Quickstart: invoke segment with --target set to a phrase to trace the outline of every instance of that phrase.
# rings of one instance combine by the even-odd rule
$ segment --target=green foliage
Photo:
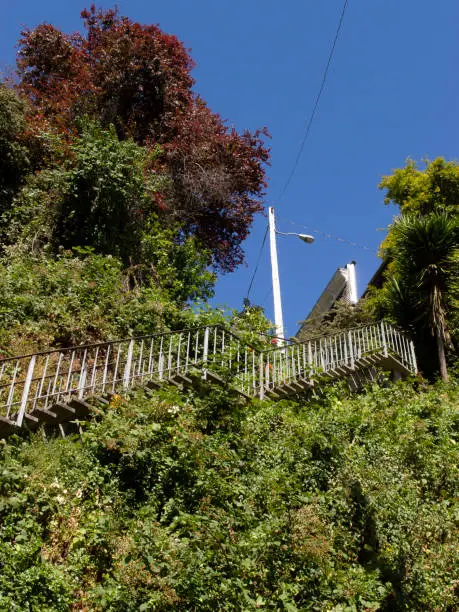
[[[387,190],[384,202],[398,205],[401,214],[389,228],[388,234],[381,246],[382,254],[388,263],[385,273],[385,281],[381,289],[372,291],[368,301],[376,316],[383,316],[400,325],[414,336],[421,368],[429,376],[439,369],[443,378],[447,378],[445,349],[450,349],[449,360],[454,359],[453,345],[457,345],[459,324],[457,307],[459,294],[457,271],[459,263],[458,209],[459,193],[459,165],[455,161],[447,162],[442,157],[426,162],[423,170],[413,161],[409,160],[404,168],[396,170],[392,175],[383,177],[380,187]]]
[[[34,253],[44,250],[49,253],[57,253],[64,248],[89,248],[102,255],[111,255],[121,260],[132,287],[151,285],[157,288],[175,304],[183,306],[190,299],[206,299],[212,296],[216,275],[208,270],[210,255],[193,236],[184,237],[179,223],[166,223],[155,205],[156,190],[168,181],[151,170],[151,165],[155,155],[131,140],[119,141],[114,128],[103,130],[94,123],[87,120],[81,122],[81,134],[70,146],[66,156],[62,154],[63,140],[43,133],[44,146],[49,152],[52,161],[38,173],[28,177],[27,183],[11,209],[8,218],[10,243],[20,243],[26,251]]]
[[[43,441],[39,433],[27,440],[11,439],[2,448],[2,470],[0,474],[0,552],[2,563],[0,598],[3,609],[32,610],[151,610],[454,610],[459,604],[457,547],[459,510],[457,493],[459,449],[458,390],[454,385],[429,388],[402,382],[393,387],[369,389],[360,396],[349,397],[343,389],[331,387],[323,398],[304,404],[292,402],[257,402],[243,408],[222,389],[203,395],[163,390],[153,394],[137,392],[128,400],[115,396],[85,428],[81,438]]]
[[[209,253],[200,246],[196,238],[181,236],[180,228],[178,224],[168,227],[161,223],[160,217],[152,214],[143,226],[140,250],[140,258],[143,263],[139,265],[133,271],[136,278],[141,281],[145,277],[151,276],[154,283],[162,288],[175,303],[182,305],[189,300],[206,300],[214,295],[214,287],[216,280],[216,274],[207,269],[209,261]]]
[[[155,155],[130,140],[120,142],[113,127],[103,130],[95,123],[85,119],[80,122],[80,135],[68,146],[62,139],[51,133],[41,132],[43,146],[48,152],[47,164],[38,174],[29,177],[26,187],[17,202],[11,216],[23,232],[55,247],[90,247],[102,254],[109,254],[120,257],[126,263],[131,259],[136,261],[141,239],[142,223],[154,209],[153,200],[155,191],[165,181],[148,169]]]
[[[456,212],[459,200],[459,164],[454,161],[447,161],[440,157],[432,161],[426,160],[424,169],[420,169],[417,163],[412,160],[408,160],[405,167],[394,171],[392,175],[384,176],[379,186],[382,189],[386,189],[385,203],[398,205],[403,214],[408,213],[425,215],[434,212]]]
[[[25,117],[25,104],[8,88],[0,82],[0,228],[2,223],[2,215],[11,205],[14,196],[24,181],[30,165],[29,153],[26,143],[25,134],[27,127]]]
[[[120,141],[113,126],[105,131],[92,122],[86,121],[81,124],[80,136],[70,147],[71,160],[70,167],[55,170],[57,174],[64,171],[67,188],[62,192],[62,199],[55,213],[53,240],[57,245],[62,245],[66,248],[77,246],[91,246],[99,253],[117,256],[127,263],[131,260],[137,262],[137,252],[141,238],[142,223],[153,210],[153,195],[163,181],[148,169],[154,156],[131,140]]]
[[[420,217],[404,216],[397,220],[392,229],[394,246],[389,253],[394,262],[393,272],[396,277],[403,280],[403,284],[411,295],[413,310],[414,319],[425,321],[433,334],[440,326],[442,336],[446,341],[446,313],[453,305],[452,300],[458,297],[459,267],[459,216],[451,217],[445,214],[434,213]]]
[[[440,157],[432,161],[426,160],[424,163],[426,168],[420,169],[418,163],[413,160],[408,160],[404,168],[396,169],[392,175],[384,176],[378,187],[386,190],[384,203],[398,205],[401,215],[428,215],[432,213],[447,214],[453,216],[457,215],[459,196],[459,164],[455,161],[447,161]],[[388,255],[387,251],[393,246],[394,236],[390,226],[387,236],[381,245],[382,254],[386,257]]]
[[[445,358],[445,348],[453,348],[451,341],[451,330],[454,334],[457,327],[457,302],[459,295],[459,218],[442,213],[431,213],[418,217],[405,215],[396,220],[392,227],[390,235],[391,243],[388,254],[392,261],[387,281],[374,299],[378,302],[380,311],[412,334],[417,340],[420,355],[423,356],[423,346],[429,337],[435,338],[439,360],[435,366],[440,368],[443,379],[447,378]]]
[[[32,350],[52,346],[66,346],[129,336],[155,333],[162,326],[165,299],[158,290],[148,287],[129,290],[128,280],[123,272],[120,261],[110,256],[102,256],[80,249],[79,254],[65,251],[56,258],[26,255],[20,250],[10,249],[8,258],[0,263],[0,342],[9,354],[24,354]],[[174,308],[169,304],[168,308],[171,316]]]
[[[315,320],[308,320],[307,325],[303,325],[297,336],[298,341],[303,342],[321,335],[338,333],[344,330],[374,323],[376,319],[374,313],[372,302],[365,299],[360,299],[356,305],[346,303],[343,299],[339,301],[329,311]]]

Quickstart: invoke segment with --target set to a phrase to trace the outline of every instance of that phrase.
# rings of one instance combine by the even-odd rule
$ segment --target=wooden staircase
[[[47,428],[59,428],[63,435],[73,427],[68,424],[88,419],[96,405],[108,404],[112,394],[127,394],[131,389],[142,387],[159,388],[168,383],[183,389],[207,385],[223,385],[249,400],[253,398],[278,400],[302,394],[336,379],[346,379],[352,388],[358,388],[366,377],[375,376],[378,368],[394,372],[398,377],[417,373],[413,343],[398,330],[383,322],[378,324],[354,329],[302,343],[293,343],[274,348],[266,342],[263,349],[253,347],[229,330],[220,326],[211,326],[155,335],[0,359],[0,437],[6,437],[22,429],[34,431],[43,425]]]

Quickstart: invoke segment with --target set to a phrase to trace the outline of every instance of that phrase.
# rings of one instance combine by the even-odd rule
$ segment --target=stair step
[[[156,390],[160,389],[162,385],[161,382],[157,380],[151,379],[146,383],[146,387],[150,389]]]
[[[60,422],[71,420],[76,415],[76,410],[68,405],[61,402],[58,402],[52,406],[51,411],[56,414],[57,417]]]
[[[339,372],[341,376],[346,376],[351,370],[352,372],[352,368],[349,366],[343,364],[341,365],[340,365],[335,368],[337,372]]]
[[[175,378],[170,378],[166,381],[170,384],[176,387],[180,390],[182,391],[184,390],[184,386],[183,384],[178,378],[174,377]]]
[[[81,399],[76,398],[72,398],[69,403],[72,408],[75,409],[75,414],[76,418],[84,418],[90,415],[93,409],[91,405],[85,401]]]
[[[96,396],[94,399],[95,402],[105,405],[110,405],[110,400],[104,397],[100,396]]]
[[[18,432],[18,428],[16,424],[12,421],[6,417],[0,416],[0,437],[4,437],[8,436],[16,430]]]
[[[303,379],[300,379],[300,378],[290,382],[290,385],[295,389],[300,392],[306,390],[308,387],[304,384]]]
[[[281,397],[277,392],[271,389],[265,391],[265,395],[268,397],[272,399],[280,399]]]
[[[357,360],[356,364],[365,366],[366,367],[370,367],[381,361],[381,357],[380,356],[372,355],[366,355],[362,357],[361,357]]]
[[[206,379],[211,381],[216,384],[221,385],[225,385],[226,383],[223,378],[214,372],[207,370],[206,373]]]
[[[59,421],[56,414],[50,410],[46,409],[35,408],[30,414],[32,416],[37,418],[40,422],[48,424],[57,424]]]
[[[281,398],[287,397],[281,386],[277,386],[270,390],[277,395]]]
[[[29,430],[34,431],[39,428],[40,424],[40,423],[39,419],[31,414],[27,413],[24,414],[24,419],[23,423]]]
[[[274,391],[282,396],[283,398],[291,396],[291,395],[296,393],[296,391],[293,387],[289,386],[286,382],[284,384],[280,386],[275,388]]]
[[[189,377],[182,373],[177,373],[174,377],[174,379],[181,383],[183,386],[188,387],[192,387],[193,385],[193,380]]]
[[[314,384],[313,380],[300,377],[302,378],[298,378],[298,382],[302,385],[304,389],[308,389],[314,386]]]
[[[355,370],[355,366],[353,367],[347,364],[341,364],[335,368],[339,371],[341,371],[344,376],[345,376],[351,373]]]

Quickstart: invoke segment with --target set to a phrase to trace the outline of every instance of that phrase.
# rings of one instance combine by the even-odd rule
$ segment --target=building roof
[[[361,297],[366,296],[371,286],[372,287],[381,288],[385,281],[384,277],[384,273],[388,266],[390,261],[387,257],[380,265],[372,277],[369,281],[365,290]]]
[[[302,330],[321,320],[326,313],[333,308],[338,301],[343,299],[350,304],[354,304],[358,302],[357,293],[357,287],[355,269],[355,260],[345,266],[337,269],[323,291],[305,320],[301,322],[301,326],[296,335],[299,336]]]

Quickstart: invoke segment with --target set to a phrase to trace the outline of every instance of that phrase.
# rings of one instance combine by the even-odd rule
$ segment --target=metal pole
[[[128,389],[130,385],[130,376],[134,344],[133,338],[129,343],[128,348],[128,352],[124,371],[123,380],[123,388]]]
[[[414,373],[417,374],[418,372],[416,357],[414,344],[413,341],[410,341],[410,345],[412,362],[412,366],[414,369]]]
[[[274,316],[276,329],[276,333],[279,338],[278,346],[282,346],[283,342],[284,334],[283,319],[281,299],[279,276],[277,250],[274,208],[270,206],[269,211],[270,248],[273,290],[274,308]]]
[[[202,376],[203,380],[207,380],[207,370],[206,366],[208,359],[209,336],[209,327],[205,328],[204,336],[203,357],[203,362],[204,366]]]
[[[33,355],[30,360],[26,377],[23,390],[19,411],[16,422],[19,428],[22,426],[23,420],[27,405],[29,397],[29,393],[32,381],[34,368],[35,367],[36,355]]]
[[[261,352],[259,358],[259,398],[261,401],[264,397],[264,374],[263,370],[264,366],[263,352]]]
[[[388,349],[385,331],[384,325],[384,321],[381,321],[380,325],[381,331],[382,342],[383,348],[383,353],[385,357],[388,357]]]

